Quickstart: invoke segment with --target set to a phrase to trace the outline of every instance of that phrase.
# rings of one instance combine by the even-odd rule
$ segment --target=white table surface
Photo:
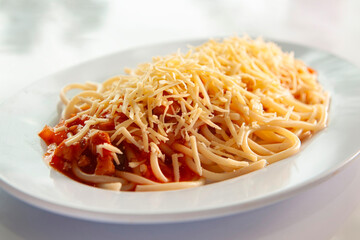
[[[195,1],[139,1],[61,0],[0,0],[0,103],[24,87],[42,77],[80,62],[120,50],[156,43],[198,38],[206,38],[246,33],[256,36],[260,35],[274,39],[293,42],[326,50],[360,66],[360,1],[354,0],[305,0],[207,1],[203,0]],[[152,225],[136,225],[108,224],[78,220],[50,213],[31,206],[0,190],[0,239],[209,239],[326,239],[339,240],[360,238],[360,157],[328,180],[291,198],[270,206],[253,211],[222,218],[188,223]]]

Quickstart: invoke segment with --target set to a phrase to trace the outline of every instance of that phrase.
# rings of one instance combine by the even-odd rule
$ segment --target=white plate
[[[184,49],[187,44],[198,45],[206,40],[156,45],[118,53],[89,61],[45,78],[28,87],[3,103],[0,109],[0,134],[0,150],[2,154],[0,162],[0,185],[7,191],[26,202],[50,211],[69,216],[98,221],[125,223],[158,223],[188,221],[223,216],[238,213],[265,206],[291,196],[324,180],[339,170],[356,156],[360,149],[360,71],[352,65],[336,57],[324,52],[293,44],[278,42],[284,51],[294,51],[296,56],[318,71],[321,84],[332,94],[329,126],[307,142],[299,154],[247,175],[221,182],[192,189],[164,192],[137,193],[131,192],[115,192],[94,188],[78,183],[49,168],[43,161],[44,146],[37,135],[45,124],[55,124],[59,117],[59,91],[67,82],[102,81],[111,76],[121,73],[124,67],[134,67],[139,63],[151,60],[152,56],[169,54],[180,48]]]

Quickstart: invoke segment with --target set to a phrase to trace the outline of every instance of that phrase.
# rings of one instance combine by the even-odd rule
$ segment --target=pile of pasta
[[[245,174],[262,168],[267,165],[288,157],[298,152],[302,141],[326,126],[329,101],[329,97],[318,82],[316,71],[294,57],[293,53],[285,53],[274,43],[245,36],[228,38],[221,41],[211,40],[198,47],[192,47],[184,54],[179,52],[166,56],[153,58],[152,62],[141,64],[135,69],[126,69],[127,74],[113,77],[102,83],[74,83],[63,88],[60,95],[65,107],[61,122],[53,128],[46,126],[40,135],[49,146],[47,155],[51,165],[77,180],[97,187],[128,191],[148,191],[182,189],[224,180]],[[70,99],[67,96],[69,90],[80,89],[79,93]]]

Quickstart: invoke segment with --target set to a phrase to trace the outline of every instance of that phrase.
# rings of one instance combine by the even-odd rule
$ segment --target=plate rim
[[[23,202],[31,205],[40,209],[48,211],[52,213],[68,217],[95,222],[125,224],[146,224],[150,225],[170,223],[177,223],[192,222],[229,216],[248,212],[270,206],[290,198],[322,183],[344,170],[350,163],[360,156],[360,150],[345,161],[340,163],[329,170],[319,175],[314,179],[307,180],[298,185],[293,186],[288,189],[271,193],[266,196],[236,204],[227,206],[209,209],[204,209],[193,211],[186,211],[179,213],[144,213],[140,214],[116,213],[108,213],[81,209],[58,204],[50,202],[23,192],[8,184],[0,178],[0,187],[8,193]]]

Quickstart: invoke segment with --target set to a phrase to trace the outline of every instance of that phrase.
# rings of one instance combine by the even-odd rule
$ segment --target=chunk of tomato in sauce
[[[92,153],[97,155],[96,156],[97,162],[95,170],[95,174],[98,175],[113,175],[115,172],[115,166],[113,162],[113,156],[112,156],[110,151],[106,149],[102,148],[102,154],[101,154],[96,151],[96,147],[99,145],[104,144],[106,143],[111,145],[109,134],[105,132],[99,131],[90,138],[90,144]]]
[[[38,135],[44,140],[47,145],[54,143],[58,145],[62,142],[67,138],[66,133],[65,131],[60,131],[55,133],[53,128],[46,125],[43,129]]]
[[[72,161],[76,161],[80,158],[81,154],[85,151],[88,145],[88,140],[84,139],[83,138],[80,142],[67,146],[64,141],[55,149],[54,154],[54,155],[70,162]]]

